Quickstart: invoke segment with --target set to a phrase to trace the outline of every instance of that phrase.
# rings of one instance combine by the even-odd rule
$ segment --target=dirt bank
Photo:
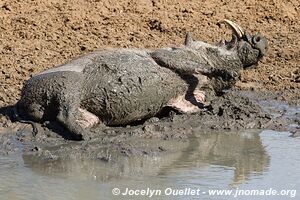
[[[57,0],[45,1],[40,0],[32,1],[2,0],[0,6],[0,107],[14,104],[18,99],[24,80],[28,79],[30,75],[64,62],[76,56],[96,49],[103,46],[126,47],[141,47],[152,48],[181,44],[187,31],[193,32],[196,38],[210,42],[218,42],[225,32],[216,26],[216,22],[220,19],[227,18],[237,22],[249,32],[261,32],[270,40],[270,49],[266,58],[260,63],[258,67],[244,72],[241,80],[237,85],[243,88],[253,88],[263,90],[280,90],[284,92],[281,98],[296,101],[300,99],[300,71],[299,67],[300,57],[300,43],[299,39],[300,27],[299,20],[300,16],[299,12],[300,4],[299,0],[283,1],[276,0],[260,1],[251,0],[247,1],[238,1],[234,0],[222,2],[216,0],[201,2],[195,0],[187,1],[160,1],[152,0],[131,1],[127,0],[115,1],[106,0],[102,1],[91,0],[61,1]]]

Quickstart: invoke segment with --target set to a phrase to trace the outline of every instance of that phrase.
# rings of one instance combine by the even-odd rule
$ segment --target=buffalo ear
[[[186,35],[184,43],[185,46],[190,46],[194,40],[193,41],[192,34],[193,33],[188,32]]]

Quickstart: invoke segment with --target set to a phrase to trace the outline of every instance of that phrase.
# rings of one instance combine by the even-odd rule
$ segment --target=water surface
[[[109,162],[98,160],[74,160],[38,163],[29,156],[16,155],[0,156],[0,199],[80,199],[292,199],[298,199],[300,186],[300,138],[291,138],[288,133],[269,131],[250,131],[239,133],[220,133],[200,134],[196,137],[183,141],[164,141],[164,145],[168,151],[162,153],[156,156],[127,157]],[[292,190],[286,195],[263,195],[257,196],[233,195],[239,192],[250,192],[250,190],[275,190],[279,192],[283,190]],[[127,189],[138,192],[145,189],[146,195],[113,195],[112,190],[117,187],[121,193],[125,193]],[[233,189],[232,195],[212,196],[208,193],[214,190]],[[195,195],[186,195],[192,190],[201,190]],[[150,198],[149,190],[157,192]],[[181,196],[179,190],[186,192]],[[172,192],[174,195],[165,195]]]

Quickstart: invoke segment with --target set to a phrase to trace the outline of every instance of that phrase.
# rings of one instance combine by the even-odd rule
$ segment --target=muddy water
[[[14,154],[0,157],[0,199],[122,199],[234,199],[288,199],[296,195],[294,199],[298,199],[299,194],[291,193],[286,196],[240,196],[236,198],[232,196],[209,196],[209,190],[218,189],[233,189],[233,192],[244,189],[257,189],[296,190],[300,191],[300,170],[299,166],[300,160],[300,138],[294,138],[288,137],[288,133],[268,131],[247,131],[240,133],[216,133],[202,134],[194,138],[172,141],[154,141],[155,143],[162,142],[167,151],[157,155],[149,155],[133,157],[121,157],[110,162],[104,160],[72,159],[61,161],[36,163],[34,157]],[[126,192],[126,188],[136,190],[149,188],[158,192],[151,198],[147,195],[143,196],[112,196],[112,188],[119,188],[122,193]],[[162,196],[172,190],[166,188],[179,189],[190,188],[194,190],[200,189],[199,196]]]

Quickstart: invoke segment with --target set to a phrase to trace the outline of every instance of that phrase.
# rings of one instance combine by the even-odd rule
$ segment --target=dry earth
[[[280,98],[298,102],[300,98],[300,29],[299,18],[300,1],[296,0],[284,1],[275,0],[259,1],[252,0],[242,1],[238,0],[222,1],[200,1],[192,0],[186,1],[174,0],[170,1],[160,0],[122,0],[118,1],[108,0],[51,0],[47,1],[39,0],[1,0],[0,5],[0,108],[5,106],[12,105],[18,100],[23,83],[27,79],[33,74],[67,61],[75,56],[92,51],[103,46],[126,47],[138,47],[153,48],[165,46],[173,46],[182,43],[186,32],[192,32],[195,38],[212,43],[218,42],[225,33],[225,29],[219,29],[215,22],[221,19],[226,18],[237,22],[249,32],[262,32],[269,40],[270,48],[268,54],[257,67],[244,72],[241,81],[236,84],[240,87],[246,89],[252,88],[262,90],[280,91]]]

